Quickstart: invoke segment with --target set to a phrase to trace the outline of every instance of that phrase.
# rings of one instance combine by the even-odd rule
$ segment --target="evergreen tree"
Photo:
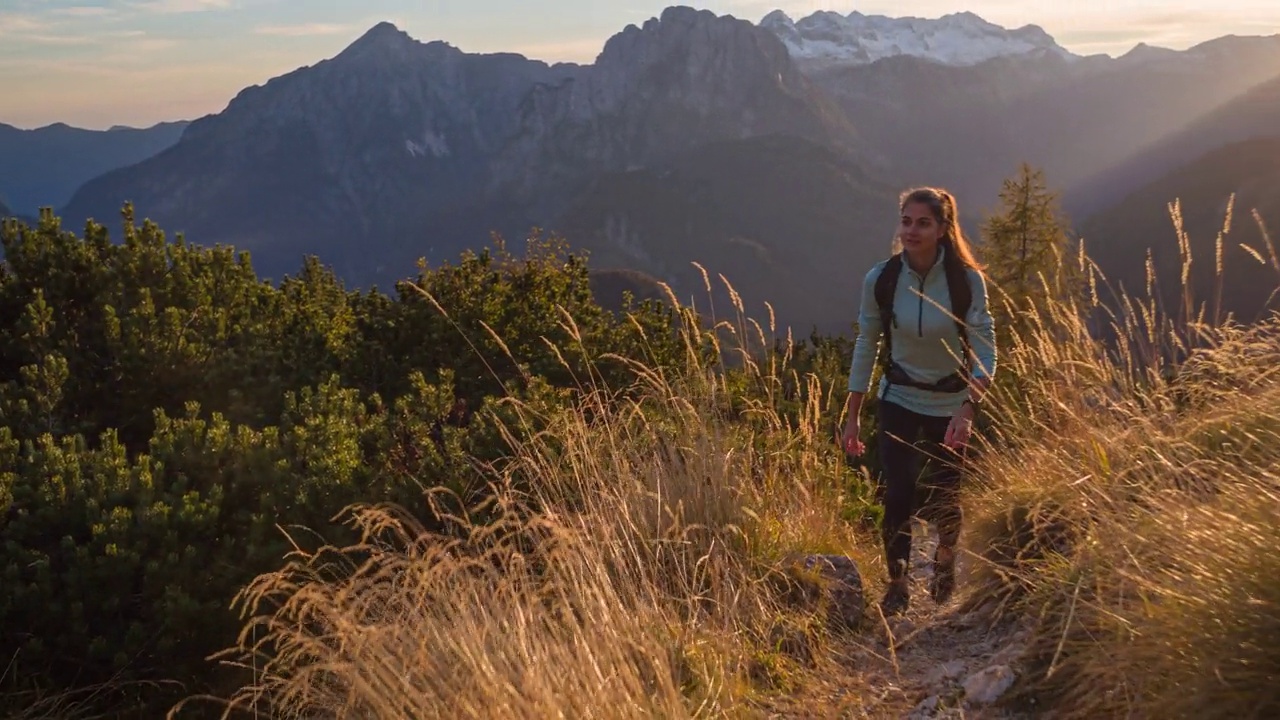
[[[1014,176],[1005,180],[1000,194],[1001,204],[999,211],[984,222],[981,235],[981,249],[991,287],[992,307],[1003,334],[1025,327],[1037,316],[1043,318],[1052,304],[1071,300],[1081,289],[1077,247],[1069,236],[1067,220],[1060,209],[1058,195],[1048,188],[1043,171],[1023,162]]]

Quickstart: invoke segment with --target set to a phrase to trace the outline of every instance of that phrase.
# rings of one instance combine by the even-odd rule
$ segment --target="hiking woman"
[[[848,381],[847,419],[842,438],[845,453],[856,457],[863,453],[859,415],[878,355],[884,373],[878,387],[878,445],[883,471],[879,490],[884,504],[883,540],[890,583],[880,603],[885,615],[896,615],[910,606],[909,565],[913,514],[934,524],[939,536],[930,593],[936,603],[946,602],[954,588],[955,549],[963,519],[958,500],[958,488],[974,416],[995,371],[996,357],[993,320],[988,308],[985,278],[960,227],[955,199],[945,189],[919,188],[902,194],[897,239],[902,251],[876,264],[864,278],[859,324]]]

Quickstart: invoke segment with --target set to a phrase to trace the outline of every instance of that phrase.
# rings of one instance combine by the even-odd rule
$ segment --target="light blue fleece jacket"
[[[895,361],[915,380],[930,384],[958,370],[957,359],[963,357],[959,334],[950,313],[950,299],[941,247],[936,262],[922,278],[905,260],[893,303],[898,324],[893,328],[892,349]],[[856,339],[848,381],[849,392],[868,392],[874,367],[883,343],[882,323],[874,293],[875,282],[888,260],[876,264],[864,278],[859,315],[859,333]],[[996,369],[996,349],[993,319],[989,310],[985,278],[970,268],[967,272],[971,285],[973,300],[966,320],[969,341],[976,358],[972,371],[973,377],[993,377]],[[969,393],[945,393],[894,384],[886,397],[887,381],[882,377],[877,392],[878,397],[923,415],[952,416]]]

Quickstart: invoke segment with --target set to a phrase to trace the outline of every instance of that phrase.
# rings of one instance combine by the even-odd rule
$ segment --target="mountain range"
[[[305,254],[316,254],[353,285],[387,284],[412,273],[415,258],[438,264],[486,242],[491,231],[518,238],[535,226],[561,233],[613,279],[600,288],[668,281],[683,298],[704,296],[703,278],[693,262],[727,276],[758,318],[769,300],[779,321],[800,331],[846,332],[854,316],[859,277],[889,250],[899,191],[912,184],[942,184],[956,191],[967,228],[974,235],[1002,184],[1024,160],[1043,168],[1092,248],[1108,261],[1130,262],[1149,246],[1177,247],[1161,193],[1184,191],[1183,206],[1218,210],[1239,185],[1267,170],[1245,164],[1244,148],[1270,153],[1265,137],[1280,136],[1280,37],[1223,37],[1180,52],[1141,45],[1120,57],[1074,55],[1035,25],[1006,31],[969,12],[928,20],[820,12],[797,21],[775,11],[758,23],[681,6],[613,35],[592,64],[549,64],[514,54],[466,54],[444,41],[418,42],[388,22],[376,25],[336,56],[241,91],[223,111],[180,126],[180,139],[100,173],[88,174],[66,204],[45,192],[69,225],[91,218],[112,225],[126,200],[170,231],[202,244],[232,243],[250,250],[261,274],[275,278],[298,269]],[[1262,201],[1264,194],[1240,193],[1240,201]],[[1257,301],[1233,290],[1230,301]]]
[[[187,124],[183,121],[161,123],[148,128],[115,127],[102,131],[74,128],[61,122],[27,131],[0,122],[0,197],[15,212],[36,217],[41,206],[63,206],[84,182],[111,170],[145,160],[177,142]]]

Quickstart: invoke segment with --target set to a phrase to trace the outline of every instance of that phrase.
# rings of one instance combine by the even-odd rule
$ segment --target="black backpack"
[[[962,347],[964,374],[958,371],[932,384],[919,382],[912,379],[892,358],[892,330],[896,325],[896,316],[893,306],[896,289],[904,264],[902,253],[896,253],[887,262],[875,281],[874,294],[879,309],[884,335],[884,346],[881,355],[880,363],[890,384],[899,384],[942,392],[960,392],[968,388],[968,373],[972,355],[965,320],[972,303],[972,290],[964,265],[948,252],[944,257],[943,266],[947,281],[952,314],[956,319],[956,324]]]

